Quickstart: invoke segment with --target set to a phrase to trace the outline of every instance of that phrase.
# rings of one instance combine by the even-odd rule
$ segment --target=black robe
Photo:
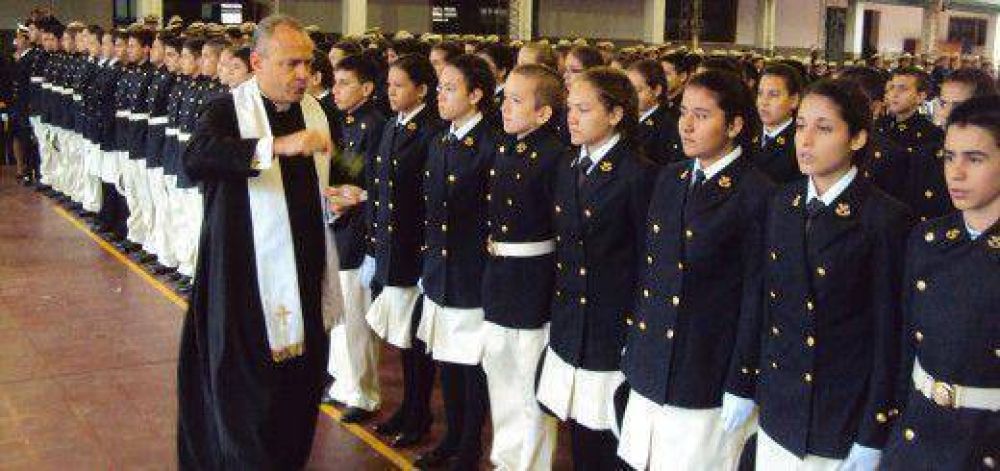
[[[257,140],[240,138],[232,96],[226,95],[210,103],[202,112],[197,127],[183,158],[185,169],[204,191],[205,208],[194,287],[183,328],[178,370],[178,450],[181,469],[240,469],[289,470],[302,468],[308,459],[325,379],[329,342],[321,314],[321,286],[325,263],[325,246],[317,177],[312,158],[278,158],[274,164],[280,164],[292,233],[305,332],[304,355],[277,363],[272,360],[258,290],[247,181],[255,172],[250,166]],[[280,113],[265,98],[265,106],[274,136],[288,135],[305,127],[299,105]]]

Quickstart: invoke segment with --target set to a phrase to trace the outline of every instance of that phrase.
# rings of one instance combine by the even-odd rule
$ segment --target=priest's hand
[[[359,204],[366,199],[366,193],[362,188],[352,185],[342,185],[337,187],[330,187],[325,190],[325,195],[330,205],[330,209],[336,214],[340,214]]]
[[[316,153],[320,153],[329,154],[332,148],[332,144],[328,136],[315,130],[305,129],[289,135],[275,138],[273,144],[273,154],[280,156],[300,156],[311,157]]]

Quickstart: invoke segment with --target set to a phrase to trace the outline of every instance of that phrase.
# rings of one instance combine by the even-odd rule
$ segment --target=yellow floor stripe
[[[90,230],[84,223],[60,206],[52,205],[52,209],[72,225],[85,234],[113,257],[137,274],[174,304],[184,310],[187,310],[187,302],[168,287],[101,237]],[[350,433],[363,441],[371,448],[402,470],[409,471],[414,469],[409,459],[400,453],[388,446],[363,427],[355,424],[349,424],[339,423],[342,413],[334,407],[325,404],[320,407],[322,412],[336,421]]]

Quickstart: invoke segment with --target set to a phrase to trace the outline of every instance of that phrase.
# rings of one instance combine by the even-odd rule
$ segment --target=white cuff
[[[256,149],[253,157],[251,161],[251,168],[255,170],[263,170],[268,169],[272,166],[273,156],[273,149],[274,137],[264,137],[259,139],[256,145]]]

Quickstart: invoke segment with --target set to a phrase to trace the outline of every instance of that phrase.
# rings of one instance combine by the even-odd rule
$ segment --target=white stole
[[[304,354],[304,327],[293,241],[279,158],[275,157],[270,167],[259,171],[259,175],[248,178],[248,191],[257,281],[272,358],[276,363]],[[321,298],[324,327],[328,330],[343,317],[343,303],[339,285],[337,252],[330,231],[326,228],[329,217],[327,206],[323,198],[323,190],[328,187],[331,155],[317,153],[313,157],[317,174],[325,240],[326,266],[323,274]],[[240,134],[243,139],[256,139],[273,137],[257,79],[253,78],[234,88],[232,92]],[[329,135],[328,121],[319,103],[307,94],[300,102],[306,128]]]

